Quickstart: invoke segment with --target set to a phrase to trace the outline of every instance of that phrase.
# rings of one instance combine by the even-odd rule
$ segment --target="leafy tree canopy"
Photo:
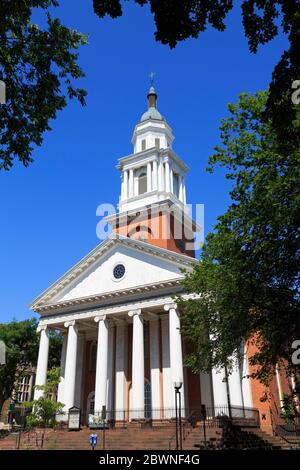
[[[57,112],[66,106],[67,98],[77,98],[83,106],[86,93],[83,89],[74,87],[73,81],[84,76],[83,72],[77,62],[78,54],[76,50],[82,45],[86,43],[86,37],[80,33],[62,25],[59,19],[53,18],[47,10],[52,6],[58,6],[58,0],[0,0],[0,80],[5,81],[7,93],[7,101],[5,105],[0,105],[0,169],[8,170],[13,166],[15,158],[27,166],[33,161],[31,156],[34,146],[42,144],[44,131],[51,130],[49,121],[56,118]],[[32,11],[35,7],[45,10],[46,16],[46,25],[45,29],[31,22]]]
[[[280,24],[283,31],[288,36],[289,46],[283,53],[273,72],[270,90],[265,110],[265,120],[271,119],[277,133],[278,141],[282,147],[298,148],[300,143],[300,135],[295,133],[295,129],[291,124],[295,117],[296,110],[291,98],[294,91],[292,87],[293,82],[300,79],[300,0],[243,0],[241,5],[242,11],[242,20],[250,51],[256,53],[259,45],[264,44],[273,39],[278,35]],[[149,4],[156,26],[155,38],[163,44],[168,44],[172,49],[179,42],[189,38],[196,38],[210,25],[220,31],[225,30],[225,18],[233,6],[233,0],[132,0],[141,6]],[[116,18],[122,15],[122,0],[94,0],[93,4],[95,13],[101,18],[107,15]]]
[[[239,353],[241,343],[245,338],[253,341],[260,350],[252,356],[251,363],[259,366],[256,377],[267,382],[275,364],[282,359],[289,361],[290,369],[294,367],[290,361],[292,353],[292,342],[300,337],[299,294],[299,234],[300,196],[299,192],[300,170],[300,148],[290,153],[284,153],[278,144],[277,137],[270,122],[266,122],[263,117],[268,96],[266,92],[259,92],[253,96],[244,93],[240,95],[238,104],[229,104],[229,117],[222,120],[220,128],[222,145],[215,148],[215,153],[210,157],[209,168],[210,172],[218,165],[226,169],[226,177],[232,181],[231,204],[225,214],[219,217],[214,231],[208,235],[201,259],[183,283],[187,292],[199,294],[201,298],[179,301],[182,312],[182,333],[194,347],[187,363],[195,370],[210,370],[212,366],[232,366],[228,359]],[[300,108],[293,124],[295,132],[300,133]]]
[[[4,324],[0,324],[0,340],[3,341],[6,347],[6,365],[0,365],[0,411],[4,401],[12,396],[16,383],[30,370],[32,366],[36,366],[37,362],[39,343],[39,336],[37,333],[37,320],[34,318],[22,321],[14,321]],[[49,367],[55,367],[59,364],[62,339],[60,335],[55,331],[50,331]]]

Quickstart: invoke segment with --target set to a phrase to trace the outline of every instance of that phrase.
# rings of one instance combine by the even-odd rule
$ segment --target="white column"
[[[163,176],[164,178],[163,171],[163,164],[161,159],[160,158],[158,165],[158,189],[159,191],[163,191],[164,189],[164,185]]]
[[[147,192],[150,192],[152,189],[152,183],[151,179],[152,181],[151,174],[151,162],[148,162],[147,165]]]
[[[95,394],[95,412],[101,412],[103,406],[107,406],[107,381],[108,359],[108,323],[105,314],[101,316],[97,316],[94,320],[99,323],[98,330],[97,356],[96,367]]]
[[[186,187],[184,179],[183,182],[183,203],[186,204]]]
[[[65,378],[64,391],[64,398],[65,412],[68,412],[69,408],[73,407],[75,402],[75,387],[76,377],[77,357],[78,335],[78,331],[74,321],[65,322],[64,326],[69,329],[68,330],[67,350],[66,355]]]
[[[228,404],[227,389],[226,376],[224,368],[220,369],[213,368],[212,371],[213,394],[215,411],[216,415],[223,411],[227,411]],[[224,410],[224,406],[226,409]]]
[[[229,375],[228,377],[228,381],[230,397],[231,406],[235,406],[243,408],[244,404],[243,405],[242,388],[241,379],[239,366],[238,365],[234,365],[234,367],[232,371]],[[243,415],[242,413],[241,416]]]
[[[283,400],[283,396],[280,377],[280,372],[279,367],[277,362],[275,369],[276,381],[278,393],[279,398],[280,402],[281,407],[282,406]]]
[[[36,378],[35,385],[43,386],[46,385],[47,377],[48,360],[49,350],[49,329],[45,326],[39,326],[37,330],[40,334],[40,340],[38,358],[36,374]],[[44,391],[35,389],[34,394],[34,399],[36,400],[43,396]]]
[[[157,162],[155,159],[153,162],[153,171],[152,186],[152,190],[157,190],[158,188],[158,177]]]
[[[183,201],[183,179],[181,175],[179,175],[179,199],[182,203]]]
[[[64,403],[64,392],[65,372],[66,353],[67,349],[67,335],[65,334],[64,333],[63,338],[60,367],[61,368],[60,375],[60,381],[58,387],[57,401],[61,403]]]
[[[150,332],[150,359],[151,381],[151,387],[152,409],[159,409],[163,406],[160,401],[160,364],[159,327],[159,318],[158,316],[149,322]],[[156,412],[153,418],[157,419],[161,418],[160,413]]]
[[[170,350],[170,360],[172,380],[172,386],[174,392],[174,383],[179,381],[183,383],[181,390],[181,402],[183,407],[185,402],[184,393],[184,377],[183,366],[182,345],[180,327],[180,319],[176,304],[168,304],[164,306],[165,311],[169,311],[169,328]]]
[[[128,171],[126,170],[124,170],[123,175],[123,189],[124,189],[122,198],[125,200],[128,198]]]
[[[134,182],[133,173],[133,169],[130,169],[129,172],[129,198],[134,196]]]
[[[128,312],[128,315],[133,318],[133,333],[132,356],[132,381],[131,404],[131,408],[133,411],[135,409],[139,411],[132,414],[132,418],[144,418],[144,382],[145,378],[144,371],[144,345],[143,322],[143,318],[140,309]]]
[[[164,410],[164,414],[165,418],[170,418],[174,415],[170,412],[171,408],[173,410],[175,405],[174,396],[174,386],[172,380],[172,373],[170,361],[170,344],[169,323],[169,319],[163,316],[161,322],[162,349],[163,375],[163,394]]]
[[[110,327],[108,330],[108,346],[107,369],[107,401],[106,406],[107,404],[107,410],[110,411],[114,408],[112,400],[113,400],[113,387],[114,383],[113,376],[113,371],[114,349],[115,348],[114,341],[114,327]]]
[[[124,174],[123,172],[120,176],[121,180],[121,194],[120,199],[121,201],[125,199],[124,194]]]
[[[168,161],[166,161],[165,164],[165,188],[166,192],[170,192],[170,166]]]
[[[242,387],[243,403],[245,407],[253,407],[252,394],[251,390],[250,377],[248,360],[247,355],[246,347],[244,346],[242,366],[241,376],[242,380]]]
[[[126,396],[126,386],[125,363],[126,351],[125,344],[127,344],[125,341],[125,335],[127,330],[125,322],[123,323],[118,323],[116,333],[116,345],[115,376],[115,400],[116,420],[124,419],[124,415],[122,411],[126,408],[125,398]]]
[[[174,179],[173,174],[173,170],[171,167],[170,172],[170,190],[172,194],[174,191]]]

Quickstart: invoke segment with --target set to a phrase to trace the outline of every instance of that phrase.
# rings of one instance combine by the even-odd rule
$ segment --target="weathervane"
[[[154,85],[154,78],[156,74],[154,73],[156,72],[151,72],[149,76],[150,80],[151,87],[152,86]]]

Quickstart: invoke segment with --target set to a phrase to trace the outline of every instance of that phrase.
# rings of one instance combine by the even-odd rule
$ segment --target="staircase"
[[[299,447],[295,444],[287,442],[278,436],[271,436],[258,428],[244,428],[235,426],[228,429],[220,428],[210,428],[206,429],[206,445],[205,442],[203,426],[198,426],[195,428],[190,430],[187,434],[183,442],[183,449],[186,450],[248,450],[286,450]]]
[[[175,430],[174,424],[172,424],[161,427],[145,428],[139,428],[128,426],[127,428],[111,429],[105,431],[105,450],[135,450],[146,449],[165,450],[169,448],[169,441]],[[90,449],[89,438],[91,433],[97,434],[98,440],[96,450],[103,450],[103,430],[92,431],[84,427],[82,430],[75,432],[69,432],[65,430],[46,430],[43,445],[43,450],[86,450]],[[41,442],[42,432],[38,430],[38,434],[32,431],[23,434],[22,432],[19,449],[41,449]],[[12,450],[17,448],[17,435],[12,434],[0,441],[0,449],[10,449]]]
[[[19,449],[26,450],[35,450],[39,449],[48,450],[90,450],[89,438],[91,433],[96,433],[98,437],[97,450],[142,450],[175,450],[175,423],[168,423],[162,426],[139,428],[129,425],[125,428],[110,429],[105,431],[105,443],[103,448],[103,430],[92,431],[86,427],[79,431],[55,430],[50,429],[45,431],[43,445],[41,443],[43,434],[42,430],[21,433]],[[213,450],[237,449],[250,450],[267,450],[290,449],[294,446],[277,436],[270,436],[257,428],[248,428],[235,426],[223,427],[207,427],[206,432],[206,445],[205,445],[203,424],[199,424],[194,429],[190,426],[184,429],[183,450],[200,451],[204,449]],[[18,433],[0,439],[0,450],[14,450],[18,448]]]

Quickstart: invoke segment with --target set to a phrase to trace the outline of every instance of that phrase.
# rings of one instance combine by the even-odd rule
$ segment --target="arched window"
[[[150,382],[146,379],[145,378],[144,385],[144,402],[145,418],[150,419],[152,416],[152,405],[151,390],[151,386]]]
[[[95,408],[95,393],[93,392],[89,394],[88,399],[88,410],[89,414],[94,414]]]
[[[143,167],[136,172],[137,183],[137,187],[138,195],[139,195],[143,194],[147,192],[147,173],[146,168]]]

